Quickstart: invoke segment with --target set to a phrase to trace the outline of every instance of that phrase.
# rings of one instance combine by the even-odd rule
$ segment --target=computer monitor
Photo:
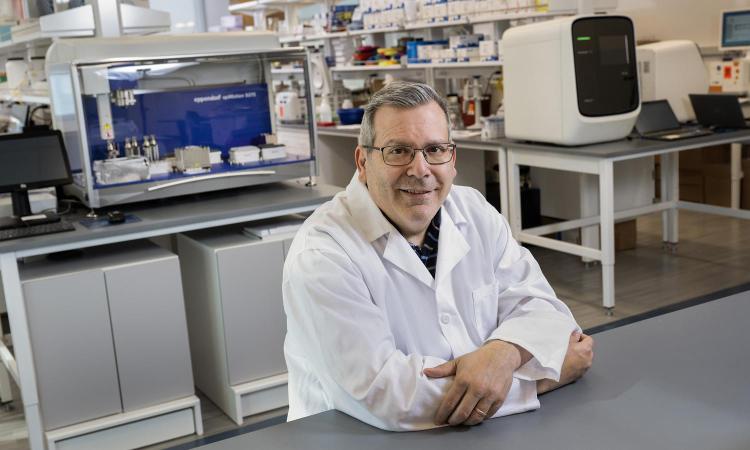
[[[750,49],[750,9],[744,9],[740,10],[730,10],[722,11],[721,15],[720,30],[720,43],[719,47],[721,51],[742,50],[746,50]]]
[[[0,136],[0,193],[12,193],[13,215],[19,217],[30,215],[31,211],[28,194],[28,190],[32,189],[57,186],[68,184],[72,181],[67,153],[65,149],[61,133],[57,130],[53,131],[4,135]]]

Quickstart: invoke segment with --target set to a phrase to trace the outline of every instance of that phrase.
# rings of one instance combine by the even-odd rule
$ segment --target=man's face
[[[376,204],[410,242],[421,245],[425,231],[442,204],[450,190],[456,173],[455,160],[439,165],[432,165],[427,163],[422,152],[416,152],[413,162],[404,166],[390,166],[385,164],[380,150],[370,151],[357,147],[355,155],[360,181],[366,183],[370,194]],[[399,109],[391,107],[381,107],[375,114],[373,123],[375,134],[374,148],[403,143],[418,149],[430,144],[449,142],[447,122],[443,111],[437,103],[432,102],[412,109]]]

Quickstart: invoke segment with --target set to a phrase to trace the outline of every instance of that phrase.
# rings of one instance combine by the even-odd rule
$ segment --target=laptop
[[[702,125],[707,127],[727,129],[740,129],[749,128],[748,124],[743,115],[739,100],[736,95],[718,94],[688,94],[695,113],[697,121]]]
[[[669,141],[684,139],[712,134],[712,131],[706,128],[693,126],[689,127],[682,127],[667,100],[646,101],[641,104],[641,110],[635,126],[637,132],[642,138]]]

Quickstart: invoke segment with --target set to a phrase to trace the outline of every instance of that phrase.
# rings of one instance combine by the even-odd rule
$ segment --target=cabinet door
[[[283,312],[281,288],[283,257],[283,242],[276,241],[223,249],[217,252],[225,337],[227,351],[229,384],[233,385],[281,373],[286,371],[283,352],[283,344],[286,331],[286,325]]]
[[[178,260],[175,256],[105,269],[105,275],[112,320],[112,327],[124,412],[188,396],[194,392],[184,305]]]
[[[43,424],[45,431],[121,412],[122,408],[120,397],[104,278],[100,270],[91,270],[56,276],[24,281],[23,290],[27,312]]]

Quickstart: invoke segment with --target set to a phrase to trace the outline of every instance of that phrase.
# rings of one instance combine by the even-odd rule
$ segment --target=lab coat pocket
[[[486,285],[472,291],[475,320],[475,325],[481,339],[485,339],[498,327],[498,291],[499,287],[497,283]]]

